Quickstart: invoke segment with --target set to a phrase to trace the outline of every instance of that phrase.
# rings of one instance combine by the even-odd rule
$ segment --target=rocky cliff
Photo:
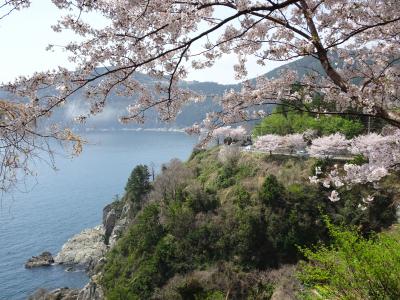
[[[84,230],[80,233],[74,236],[65,243],[61,250],[55,258],[55,263],[65,265],[71,267],[83,268],[86,270],[91,270],[98,264],[100,259],[105,255],[108,249],[107,245],[105,243],[104,235],[105,231],[103,226],[100,225],[93,228]]]
[[[103,291],[97,279],[102,275],[99,272],[101,266],[106,260],[105,256],[110,249],[114,246],[116,242],[130,223],[131,221],[131,207],[128,201],[124,200],[115,201],[104,207],[102,224],[92,228],[86,229],[70,238],[63,246],[61,250],[54,258],[54,263],[64,265],[69,269],[83,269],[90,275],[90,281],[81,289],[60,288],[50,291],[43,289],[38,290],[28,299],[33,300],[104,300],[104,295]],[[41,258],[41,256],[31,258],[28,262],[36,258]]]
[[[132,218],[131,210],[131,206],[129,202],[124,200],[120,200],[112,203],[104,207],[103,212],[104,242],[111,247],[114,245],[117,240],[122,234],[129,224]]]
[[[61,288],[50,291],[44,289],[40,289],[33,294],[33,295],[29,297],[29,300],[101,300],[105,299],[104,294],[100,286],[98,286],[95,282],[91,280],[84,288],[80,289]]]

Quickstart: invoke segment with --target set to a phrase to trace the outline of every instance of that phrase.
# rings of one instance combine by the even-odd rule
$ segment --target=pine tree
[[[143,196],[147,194],[151,189],[150,178],[150,174],[147,165],[137,165],[132,171],[125,188],[126,193],[128,198],[135,204],[139,205],[143,198]]]

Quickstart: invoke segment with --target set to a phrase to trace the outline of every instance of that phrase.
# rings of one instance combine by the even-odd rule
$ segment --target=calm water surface
[[[55,255],[67,239],[85,228],[96,226],[101,223],[102,209],[117,194],[121,195],[129,174],[136,164],[154,164],[156,169],[173,158],[188,159],[196,139],[182,133],[164,132],[106,132],[86,134],[86,138],[91,144],[86,146],[81,156],[72,160],[59,157],[56,162],[58,171],[54,171],[43,165],[38,165],[38,182],[31,190],[32,184],[28,184],[30,192],[14,192],[12,196],[2,196],[0,213],[0,300],[25,299],[39,287],[50,289],[60,287],[82,287],[88,280],[84,272],[67,272],[60,266],[28,270],[24,268],[25,261],[33,255],[37,255],[44,251],[49,251]]]

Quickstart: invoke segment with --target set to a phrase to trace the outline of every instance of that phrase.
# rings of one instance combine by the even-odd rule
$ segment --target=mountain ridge
[[[221,109],[219,104],[213,100],[215,96],[221,96],[228,90],[240,90],[242,83],[225,84],[209,81],[182,81],[182,86],[200,94],[205,95],[205,101],[198,103],[190,103],[184,106],[181,112],[173,122],[167,123],[160,121],[155,110],[146,111],[146,119],[144,124],[138,124],[134,123],[126,124],[121,124],[117,119],[126,113],[126,107],[132,101],[128,98],[119,96],[112,94],[109,98],[103,112],[97,115],[90,117],[85,124],[77,124],[73,121],[76,116],[87,113],[90,108],[89,101],[85,101],[81,93],[76,94],[65,106],[54,111],[51,121],[67,124],[72,124],[73,129],[78,131],[93,130],[132,130],[161,128],[174,129],[180,129],[191,126],[193,123],[200,122],[205,118],[207,113]],[[301,78],[310,70],[314,70],[322,74],[323,70],[318,60],[310,56],[301,58],[278,67],[262,75],[270,79],[277,78],[283,70],[288,69],[296,70]],[[136,73],[134,76],[139,82],[147,84],[155,84],[155,79],[143,73]],[[0,90],[0,98],[13,98],[12,96]],[[105,68],[100,68],[95,71],[100,74],[106,70]],[[253,78],[248,81],[255,82],[256,78]]]

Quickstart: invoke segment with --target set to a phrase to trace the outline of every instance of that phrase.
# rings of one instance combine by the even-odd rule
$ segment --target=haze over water
[[[122,195],[126,181],[132,169],[138,164],[154,164],[157,170],[172,158],[178,158],[184,160],[188,158],[197,139],[183,133],[167,132],[104,132],[86,134],[90,144],[85,147],[82,155],[75,159],[57,158],[56,164],[59,171],[55,172],[43,164],[38,166],[38,182],[31,191],[25,193],[17,192],[3,197],[0,212],[0,300],[16,300],[25,299],[39,287],[53,289],[59,287],[82,287],[88,280],[84,272],[67,272],[60,266],[28,270],[23,267],[27,259],[44,251],[49,251],[54,255],[59,251],[66,240],[86,228],[93,227],[101,223],[103,206],[111,202],[116,194]]]

